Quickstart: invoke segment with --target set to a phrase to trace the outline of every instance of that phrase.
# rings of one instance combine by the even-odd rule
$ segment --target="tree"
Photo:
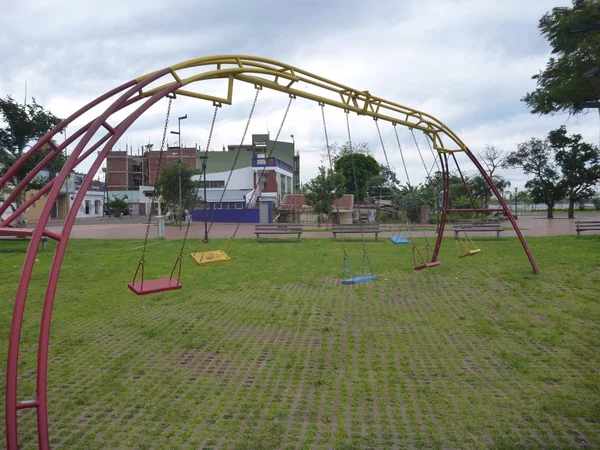
[[[415,186],[408,184],[402,187],[394,197],[394,203],[399,209],[404,219],[410,222],[419,222],[420,213],[420,209],[425,203],[425,191],[427,190],[419,185]]]
[[[556,202],[564,198],[566,193],[565,185],[561,181],[559,170],[554,161],[552,149],[547,140],[542,140],[533,138],[526,142],[518,144],[517,151],[509,154],[506,159],[506,164],[509,166],[522,169],[524,173],[534,175],[533,179],[526,182],[525,186],[530,192],[531,196],[536,203],[544,203],[547,207],[547,218],[553,218],[553,212]]]
[[[367,142],[357,143],[352,143],[352,149],[348,141],[341,145],[337,142],[333,142],[329,147],[329,155],[326,148],[321,156],[321,163],[329,165],[329,157],[331,157],[331,164],[334,165],[338,159],[344,156],[347,156],[353,153],[357,154],[372,155]]]
[[[128,203],[123,199],[119,198],[114,198],[111,202],[110,200],[109,206],[113,209],[114,213],[114,216],[118,218],[121,216],[123,209],[127,208],[128,207]]]
[[[481,201],[481,203],[484,209],[489,208],[489,202],[492,196],[492,191],[488,183],[482,175],[478,173],[470,178],[470,187],[473,197]],[[501,193],[502,192],[509,187],[510,187],[511,183],[503,177],[498,175],[490,175],[491,180]]]
[[[331,214],[334,202],[344,195],[345,178],[342,174],[325,168],[324,166],[319,166],[319,175],[304,184],[303,191],[305,198],[307,204],[313,207],[314,212],[317,214],[318,225],[320,226],[321,220],[321,214],[327,217]]]
[[[553,56],[547,63],[545,69],[531,78],[537,82],[537,89],[531,93],[527,93],[522,100],[528,105],[532,113],[544,114],[551,114],[562,111],[573,113],[580,112],[572,105],[578,101],[591,101],[600,99],[600,92],[590,79],[583,78],[583,73],[597,65],[600,58],[600,33],[573,33],[568,30],[570,26],[585,24],[591,24],[600,22],[600,11],[595,0],[573,0],[573,8],[558,7],[547,13],[539,20],[538,28],[551,44]]]
[[[492,145],[485,145],[483,152],[479,154],[479,158],[487,170],[488,174],[500,192],[510,186],[510,182],[501,176],[495,174],[496,170],[504,166],[506,159],[506,155],[503,151]],[[471,178],[471,183],[473,196],[481,200],[483,208],[488,208],[490,200],[492,196],[492,191],[484,177],[480,173]]]
[[[179,163],[171,163],[162,167],[159,177],[155,187],[158,193],[167,207],[178,211],[177,217],[181,217],[181,211],[179,209]],[[181,164],[181,188],[182,208],[189,208],[193,206],[194,200],[197,194],[197,182],[192,180],[192,176],[200,173],[198,169],[191,168],[184,164]]]
[[[0,176],[3,176],[6,172],[23,154],[33,141],[37,141],[62,121],[45,109],[33,99],[30,105],[20,105],[9,95],[5,99],[0,98],[0,113],[6,126],[0,129]],[[37,151],[27,162],[8,182],[14,189],[52,149],[48,148]],[[25,201],[26,191],[41,189],[48,182],[48,178],[37,177],[29,183],[26,190],[21,192],[11,207],[15,212]],[[63,154],[57,156],[44,168],[50,172],[59,172],[67,159]],[[27,223],[23,213],[16,221],[16,227],[24,227]]]
[[[368,183],[370,179],[380,174],[380,166],[376,160],[371,156],[363,153],[349,153],[338,158],[335,162],[335,171],[341,173],[344,177],[346,185],[345,186],[346,193],[354,194],[358,200],[363,200],[367,194]]]
[[[562,179],[561,184],[564,186],[569,203],[568,214],[568,218],[574,218],[574,206],[577,201],[583,198],[588,198],[593,196],[595,192],[594,187],[600,180],[600,153],[598,148],[588,143],[582,142],[582,136],[578,134],[567,136],[566,127],[562,125],[559,129],[551,131],[548,136],[548,143],[555,152],[555,159],[562,173]]]
[[[367,189],[371,197],[375,196],[381,198],[390,198],[397,191],[399,183],[395,172],[382,163],[380,166],[380,174],[372,177],[367,184]]]
[[[483,163],[486,167],[487,171],[490,176],[494,175],[496,170],[503,167],[506,157],[504,151],[499,149],[492,145],[485,145],[483,152],[479,154],[479,158]]]

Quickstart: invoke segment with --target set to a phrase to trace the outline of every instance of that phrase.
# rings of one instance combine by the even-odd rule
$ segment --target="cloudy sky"
[[[99,2],[72,0],[22,0],[5,5],[0,20],[0,96],[10,95],[22,101],[26,92],[61,118],[67,116],[91,100],[130,79],[188,59],[221,54],[241,54],[266,57],[290,64],[374,95],[430,113],[454,130],[476,154],[488,143],[508,152],[531,137],[544,138],[548,131],[565,123],[570,133],[580,133],[590,142],[599,143],[599,119],[595,112],[576,118],[563,114],[547,117],[532,115],[520,99],[536,86],[531,76],[543,68],[550,54],[547,42],[537,32],[538,19],[552,7],[571,4],[568,0],[381,0],[374,2],[350,0],[254,1],[106,0]],[[319,106],[303,99],[294,102],[280,139],[290,141],[292,133],[301,156],[301,176],[304,181],[315,175],[325,146]],[[253,96],[253,87],[240,85],[235,89],[233,105],[222,107],[211,147],[217,149],[240,141]],[[212,109],[208,102],[179,97],[173,104],[173,117],[189,115],[182,123],[182,144],[205,147]],[[165,99],[136,122],[116,148],[138,147],[149,142],[159,146],[166,109]],[[287,102],[286,95],[272,92],[260,95],[249,133],[276,133]],[[385,161],[372,119],[352,115],[352,141],[368,143],[377,160]],[[422,179],[425,172],[408,129],[399,129],[413,183]],[[344,112],[330,107],[326,109],[330,141],[342,143],[347,140]],[[389,159],[404,182],[404,172],[391,125],[380,123]],[[521,189],[527,179],[518,171],[508,170],[502,173]],[[168,143],[177,145],[177,136],[171,135]],[[82,168],[87,169],[92,161],[85,161]],[[176,130],[176,119],[170,129]]]

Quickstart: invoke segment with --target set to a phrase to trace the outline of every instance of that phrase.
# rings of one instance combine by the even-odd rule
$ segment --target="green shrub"
[[[109,204],[109,206],[113,208],[115,217],[120,217],[121,215],[122,210],[128,207],[128,203],[124,200],[119,198],[114,198]]]

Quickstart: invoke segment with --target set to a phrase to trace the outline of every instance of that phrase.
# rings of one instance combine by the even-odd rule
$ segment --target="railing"
[[[257,158],[252,158],[252,167],[278,167],[292,173],[294,168],[289,164],[277,158],[273,157],[267,158]]]

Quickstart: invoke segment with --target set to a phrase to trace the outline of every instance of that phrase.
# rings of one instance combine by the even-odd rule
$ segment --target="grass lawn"
[[[458,260],[452,238],[444,241],[441,266],[419,272],[412,271],[411,247],[369,239],[367,246],[378,280],[355,286],[341,286],[342,245],[329,239],[236,241],[231,262],[199,268],[186,256],[181,290],[138,298],[127,289],[140,255],[139,240],[71,240],[64,263],[52,323],[49,383],[51,442],[55,449],[132,448],[142,449],[205,448],[452,448],[519,449],[600,447],[600,236],[528,238],[542,274],[534,275],[517,239],[476,238],[483,251],[478,255]],[[20,367],[20,401],[34,398],[36,345],[42,297],[54,246],[49,243],[49,251],[39,253],[25,318]],[[7,344],[13,301],[27,242],[1,241],[0,246],[0,370],[5,371]],[[146,277],[168,277],[181,242],[155,240],[148,247]],[[34,448],[36,436],[33,409],[20,412],[20,437],[23,448]],[[354,266],[360,266],[361,242],[355,240],[346,244]],[[217,250],[223,241],[214,240],[209,247]]]

